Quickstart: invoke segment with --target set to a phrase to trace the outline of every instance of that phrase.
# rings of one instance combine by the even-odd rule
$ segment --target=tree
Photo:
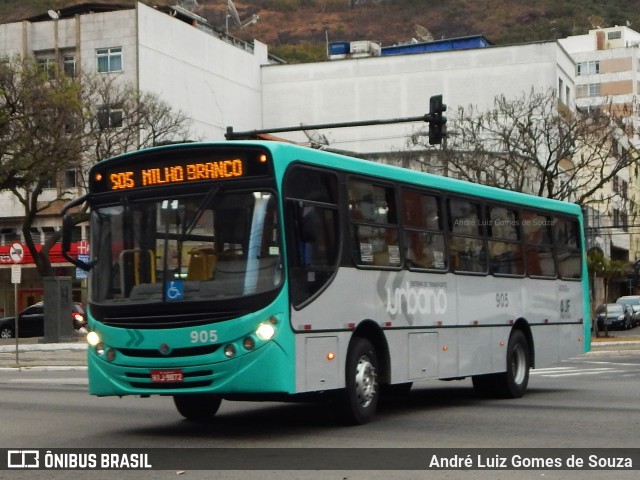
[[[37,215],[50,206],[50,202],[39,202],[40,197],[45,187],[54,184],[59,173],[78,164],[81,151],[81,134],[73,129],[79,107],[79,86],[66,76],[51,75],[51,70],[45,70],[32,59],[15,57],[3,61],[0,65],[0,190],[9,190],[25,208],[22,226],[26,245],[32,254],[39,272],[44,275],[51,273],[51,266],[46,255],[39,255],[31,232],[31,228]]]
[[[82,115],[83,123],[80,127],[83,132],[83,159],[86,166],[90,166],[102,160],[131,150],[151,147],[169,142],[187,141],[190,133],[190,122],[184,113],[175,110],[166,102],[160,99],[158,95],[146,92],[141,92],[129,85],[124,83],[116,76],[85,76],[82,80]]]
[[[532,90],[512,100],[502,95],[495,97],[492,108],[485,111],[476,106],[460,107],[449,122],[446,145],[432,167],[436,172],[498,187],[581,204],[608,200],[598,196],[603,186],[635,161],[636,153],[632,148],[619,148],[626,138],[623,127],[611,113],[611,106],[603,105],[585,112],[572,112],[557,100],[554,89],[543,92]],[[421,131],[412,137],[412,146],[426,146],[427,131]]]
[[[176,112],[156,95],[140,92],[110,76],[84,77],[73,80],[56,69],[44,69],[30,58],[13,58],[0,64],[0,190],[10,190],[23,206],[24,212],[22,230],[26,245],[34,259],[38,271],[41,276],[50,276],[54,274],[48,252],[59,239],[59,233],[50,236],[41,248],[37,248],[32,233],[32,226],[39,215],[55,210],[56,206],[71,199],[78,194],[77,188],[67,188],[57,181],[69,170],[77,171],[81,183],[86,181],[84,174],[91,165],[110,156],[171,141],[185,141],[188,137],[189,129],[187,116]],[[57,188],[55,196],[43,197],[44,189],[53,185]],[[78,211],[76,218],[78,222],[86,220],[86,214]]]

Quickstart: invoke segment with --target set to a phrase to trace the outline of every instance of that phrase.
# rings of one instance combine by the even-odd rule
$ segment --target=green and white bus
[[[189,420],[213,417],[223,399],[298,399],[312,394],[335,401],[350,423],[363,424],[373,417],[382,390],[408,388],[416,380],[471,378],[479,393],[505,397],[520,397],[527,388],[530,368],[546,366],[583,353],[590,347],[590,319],[581,207],[573,205],[279,142],[236,141],[171,145],[126,154],[98,163],[91,169],[88,194],[64,207],[63,251],[76,233],[70,213],[86,203],[91,211],[89,262],[68,258],[90,272],[88,300],[88,369],[90,394],[101,396],[172,396],[179,412]]]

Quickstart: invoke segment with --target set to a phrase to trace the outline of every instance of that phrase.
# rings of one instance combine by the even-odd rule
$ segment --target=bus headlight
[[[90,346],[94,347],[97,345],[101,342],[100,336],[94,331],[92,331],[87,334],[86,339],[86,340]]]
[[[267,341],[273,337],[275,333],[275,329],[274,325],[270,322],[264,322],[259,325],[256,330],[256,336],[262,340]]]

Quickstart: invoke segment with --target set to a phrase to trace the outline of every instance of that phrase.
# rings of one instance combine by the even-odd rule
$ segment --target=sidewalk
[[[20,368],[51,368],[86,369],[87,344],[83,336],[78,336],[77,340],[60,343],[39,343],[41,338],[19,338],[18,353],[16,357],[16,344],[15,339],[4,339],[0,341],[0,369],[9,368],[13,369]]]
[[[16,363],[16,352],[15,339],[6,339],[0,340],[0,369],[33,368],[51,368],[82,369],[86,368],[87,344],[80,334],[75,341],[60,343],[38,343],[42,340],[38,338],[27,338],[19,340],[18,359],[19,363]],[[601,342],[593,342],[591,351],[588,355],[610,354],[614,352],[621,355],[626,354],[640,354],[640,341],[627,341],[611,339],[611,341]]]

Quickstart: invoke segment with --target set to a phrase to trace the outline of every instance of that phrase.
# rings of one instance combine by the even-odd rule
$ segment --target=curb
[[[0,372],[32,371],[86,371],[88,367],[80,365],[58,366],[48,366],[44,365],[40,366],[37,365],[33,366],[18,365],[11,367],[0,367]]]
[[[79,351],[87,350],[88,344],[80,342],[74,342],[70,343],[32,344],[18,344],[18,352],[56,351],[60,350]],[[11,353],[16,351],[16,345],[0,345],[0,353]]]

